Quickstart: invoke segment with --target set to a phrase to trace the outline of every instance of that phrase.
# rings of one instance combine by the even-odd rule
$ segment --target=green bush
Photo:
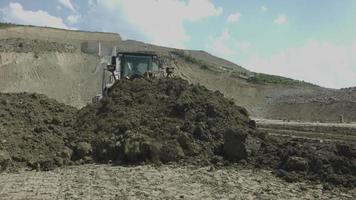
[[[201,69],[206,70],[210,70],[212,66],[209,65],[202,61],[197,59],[186,53],[185,52],[184,50],[173,50],[175,51],[171,51],[171,53],[181,58],[187,62],[190,63],[194,64],[199,65]]]
[[[273,84],[292,85],[313,85],[313,84],[302,81],[296,80],[293,79],[280,76],[272,75],[261,73],[255,73],[253,76],[249,77],[248,81],[251,82],[259,84],[269,83]]]
[[[209,70],[210,69],[208,65],[204,64],[199,67],[204,70]]]
[[[11,27],[16,25],[9,23],[4,23],[0,22],[0,30],[2,28],[6,28]]]

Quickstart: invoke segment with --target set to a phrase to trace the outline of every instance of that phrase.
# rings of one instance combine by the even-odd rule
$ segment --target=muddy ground
[[[291,121],[274,120],[260,119],[255,119],[259,129],[267,132],[268,134],[277,136],[297,138],[301,138],[315,140],[331,141],[352,142],[356,142],[356,123],[319,123]]]
[[[175,78],[170,79],[145,79],[123,80],[114,85],[108,92],[107,96],[101,102],[87,106],[78,112],[76,126],[77,134],[73,135],[73,149],[88,142],[92,147],[93,155],[87,154],[81,151],[75,155],[77,159],[83,159],[87,156],[92,156],[95,161],[102,162],[110,161],[122,163],[159,162],[165,163],[185,159],[199,160],[199,162],[208,163],[216,156],[225,156],[232,160],[236,160],[247,157],[247,150],[251,150],[244,144],[247,137],[257,137],[259,133],[253,121],[248,118],[247,110],[234,104],[231,100],[227,99],[219,92],[213,92],[202,86],[189,84],[186,80]],[[236,142],[241,141],[241,149],[234,148],[234,144],[223,146],[225,137],[230,137],[226,140]],[[233,156],[232,151],[237,151]]]
[[[134,199],[227,199],[310,199],[356,199],[356,189],[345,189],[333,188],[329,190],[323,188],[322,184],[313,184],[306,182],[287,183],[271,174],[271,172],[266,170],[253,170],[234,166],[219,168],[169,165],[155,166],[147,165],[132,167],[100,165],[83,165],[81,166],[68,167],[47,172],[28,171],[17,174],[0,174],[0,199],[6,200],[9,199],[56,199],[60,200],[69,199],[113,199],[117,200]]]
[[[152,198],[158,196],[162,198],[202,198],[210,196],[214,199],[228,198],[237,199],[274,197],[284,199],[310,194],[319,196],[305,196],[305,198],[352,198],[356,184],[356,150],[355,143],[315,140],[304,138],[275,137],[257,129],[255,122],[250,119],[245,109],[236,105],[219,92],[208,91],[204,86],[192,85],[181,79],[146,79],[123,80],[108,90],[108,96],[96,104],[92,104],[77,112],[75,108],[61,104],[42,95],[32,94],[0,94],[0,101],[0,140],[0,166],[6,173],[0,175],[5,184],[0,185],[0,191],[4,199],[24,195],[40,195],[44,199],[50,199],[53,195],[59,199],[110,197],[114,194],[121,200],[125,194],[129,199]],[[22,172],[16,175],[15,170],[23,168],[40,171],[56,169],[54,171],[37,173],[33,171]],[[101,163],[101,166],[83,165],[89,163]],[[292,188],[301,184],[304,189]],[[106,165],[110,163],[117,166],[112,168]],[[150,164],[161,165],[152,168]],[[128,164],[135,164],[130,167],[124,167]],[[245,177],[245,182],[238,182]],[[347,191],[344,195],[340,190]],[[288,189],[282,189],[286,184]],[[313,187],[319,187],[315,192]],[[241,190],[247,193],[237,193]],[[152,184],[155,188],[145,184]],[[62,166],[66,168],[55,169]],[[284,181],[278,180],[280,176]]]
[[[276,175],[290,181],[300,181],[304,180],[321,181],[327,184],[339,185],[347,187],[356,187],[356,147],[351,143],[328,141],[313,141],[301,138],[288,138],[272,137],[265,133],[258,130],[254,121],[250,120],[245,109],[236,105],[219,92],[212,92],[202,86],[189,84],[186,80],[178,79],[144,79],[124,80],[117,83],[108,91],[108,96],[97,104],[90,105],[80,111],[77,116],[76,127],[77,132],[71,140],[74,151],[74,158],[80,162],[104,162],[125,163],[160,162],[164,163],[173,162],[182,162],[200,165],[206,165],[224,163],[246,163],[254,167],[273,170]]]
[[[38,168],[42,170],[48,170],[65,165],[68,165],[71,160],[71,150],[66,145],[68,136],[73,134],[73,128],[72,119],[74,114],[77,110],[73,107],[58,103],[56,100],[50,99],[43,95],[23,93],[15,94],[0,94],[0,171],[5,170],[15,170],[20,167]]]

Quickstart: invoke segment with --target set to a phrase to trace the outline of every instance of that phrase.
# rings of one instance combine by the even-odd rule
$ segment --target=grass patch
[[[12,27],[17,26],[17,25],[10,23],[4,23],[0,22],[0,29]]]
[[[253,83],[262,84],[268,83],[273,84],[292,85],[303,85],[316,86],[316,85],[303,81],[295,80],[293,79],[280,76],[272,75],[261,73],[255,73],[255,74],[248,78],[248,81]]]
[[[199,67],[204,70],[209,70],[210,69],[208,65],[204,64]]]
[[[171,51],[171,53],[181,58],[187,62],[193,64],[199,65],[201,70],[212,70],[213,66],[209,65],[206,63],[193,57],[185,52],[184,50],[173,50],[175,51]]]

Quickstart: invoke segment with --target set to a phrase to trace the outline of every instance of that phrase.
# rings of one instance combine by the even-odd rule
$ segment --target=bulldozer
[[[157,77],[168,77],[172,76],[173,72],[173,68],[169,67],[164,68],[163,63],[159,58],[157,54],[150,52],[118,52],[117,54],[111,57],[111,62],[103,69],[102,84],[102,89],[101,94],[96,95],[92,100],[93,103],[99,102],[107,93],[107,90],[116,82],[122,79],[148,78]]]

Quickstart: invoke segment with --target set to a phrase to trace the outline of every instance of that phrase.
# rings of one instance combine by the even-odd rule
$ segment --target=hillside
[[[182,50],[157,46],[133,40],[122,40],[118,34],[93,32],[76,31],[30,26],[16,26],[3,23],[0,27],[0,92],[35,92],[44,94],[61,102],[78,107],[82,107],[91,101],[92,97],[100,91],[102,69],[106,64],[115,45],[118,51],[154,51],[164,60],[165,64],[175,67],[175,74],[195,84],[201,84],[212,90],[219,90],[227,97],[232,98],[237,104],[247,108],[251,115],[258,118],[267,118],[307,120],[335,121],[342,112],[349,121],[356,121],[348,112],[354,110],[354,104],[349,102],[355,100],[355,94],[348,99],[342,98],[338,101],[325,103],[320,101],[320,106],[310,110],[314,97],[321,96],[325,98],[342,95],[343,91],[327,89],[311,84],[282,77],[252,72],[236,64],[214,56],[204,51]],[[294,99],[310,99],[307,103]],[[322,109],[324,112],[319,112],[315,109]]]

